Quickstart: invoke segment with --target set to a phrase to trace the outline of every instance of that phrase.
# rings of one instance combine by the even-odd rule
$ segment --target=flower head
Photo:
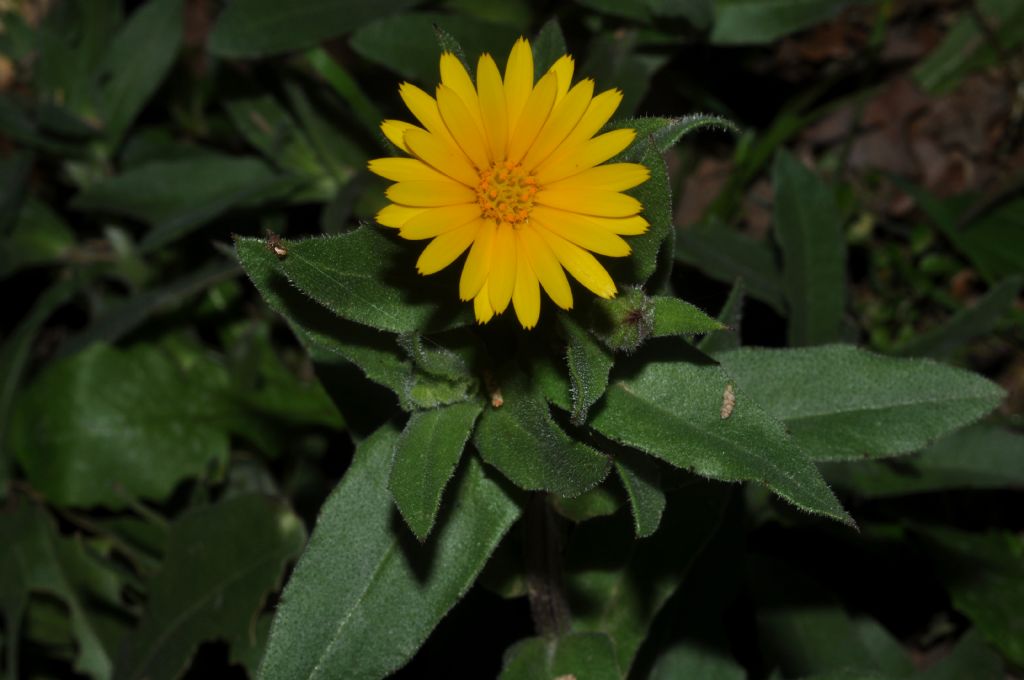
[[[441,82],[434,98],[408,82],[400,86],[400,95],[420,125],[393,120],[383,121],[382,132],[408,156],[370,160],[370,171],[395,182],[385,192],[391,203],[376,216],[379,224],[398,229],[401,238],[430,241],[418,259],[417,269],[424,276],[442,270],[468,250],[458,290],[462,300],[473,300],[477,320],[483,324],[512,304],[523,328],[535,327],[540,313],[540,287],[562,309],[572,308],[573,297],[565,272],[601,298],[614,297],[617,286],[592,253],[614,257],[628,256],[631,248],[621,236],[642,234],[648,227],[639,201],[621,192],[647,181],[650,172],[641,164],[605,162],[628,147],[636,135],[632,129],[616,129],[596,136],[622,101],[621,91],[609,90],[594,96],[594,82],[586,78],[570,88],[574,65],[571,56],[564,55],[535,83],[531,45],[522,37],[513,45],[503,76],[490,54],[480,56],[475,86],[459,59],[449,52],[440,57]]]

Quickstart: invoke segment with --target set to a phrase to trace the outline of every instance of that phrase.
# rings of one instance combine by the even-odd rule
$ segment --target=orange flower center
[[[499,223],[503,222],[516,225],[526,222],[533,207],[533,200],[537,190],[536,179],[530,174],[523,170],[520,164],[507,161],[501,161],[480,172],[480,179],[476,191],[483,216]]]

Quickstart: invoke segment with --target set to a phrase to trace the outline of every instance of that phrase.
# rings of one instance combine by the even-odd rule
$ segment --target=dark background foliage
[[[568,46],[580,74],[625,91],[621,117],[714,113],[736,123],[692,133],[666,151],[674,229],[647,291],[680,296],[733,327],[703,340],[710,354],[738,345],[810,347],[842,339],[890,356],[933,358],[980,373],[1008,391],[996,413],[907,457],[850,463],[841,454],[817,464],[860,530],[799,512],[757,485],[728,486],[662,470],[667,505],[657,511],[650,538],[628,508],[645,473],[626,448],[601,440],[626,470],[578,498],[555,500],[566,548],[569,599],[605,598],[620,640],[634,640],[629,678],[1019,678],[1024,668],[1024,419],[1024,310],[1020,297],[1024,263],[1024,5],[1018,0],[584,0],[562,3],[521,0],[336,0],[316,3],[269,0],[15,0],[0,3],[0,266],[8,316],[0,352],[0,667],[11,677],[242,677],[256,673],[281,589],[329,494],[349,467],[355,446],[406,407],[470,388],[431,376],[397,399],[367,367],[381,333],[331,316],[353,363],[306,352],[308,325],[290,329],[267,302],[297,296],[294,290],[262,290],[252,262],[270,251],[253,241],[244,277],[231,237],[346,235],[383,205],[383,183],[365,170],[365,160],[388,152],[377,126],[382,117],[405,118],[396,85],[405,78],[429,88],[437,81],[438,39],[458,41],[470,57],[492,50],[500,64],[517,35],[536,36],[539,50]],[[530,677],[544,650],[514,643],[535,634],[521,572],[526,531],[521,521],[505,536],[479,580],[396,677]],[[585,664],[607,651],[581,633],[560,648],[580,678],[605,677]],[[595,559],[645,587],[624,591],[576,568]],[[471,504],[475,488],[494,485],[472,462],[452,492]],[[322,318],[323,310],[301,296],[287,308],[299,320]],[[570,432],[588,417],[585,408],[554,416]],[[414,249],[379,238],[389,257],[411,257]],[[436,296],[454,299],[453,277],[442,273]],[[825,439],[839,451],[849,435],[838,424]],[[513,329],[504,317],[484,331],[492,339]],[[398,625],[405,615],[398,606],[375,614]],[[575,609],[585,630],[598,615]],[[475,436],[502,427],[494,415]],[[921,382],[905,387],[910,406]],[[510,509],[480,508],[511,520]],[[437,523],[456,533],[443,509]]]

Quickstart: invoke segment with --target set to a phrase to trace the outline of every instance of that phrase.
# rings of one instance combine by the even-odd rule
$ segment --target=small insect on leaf
[[[269,229],[266,229],[266,233],[265,244],[268,250],[274,253],[279,258],[283,258],[287,256],[288,252],[282,241],[280,236]]]
[[[720,412],[721,419],[728,419],[732,413],[735,406],[735,396],[732,383],[727,383],[723,393],[723,399]]]

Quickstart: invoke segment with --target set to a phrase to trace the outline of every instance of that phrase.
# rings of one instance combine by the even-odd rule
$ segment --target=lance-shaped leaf
[[[644,538],[654,533],[659,526],[666,503],[665,494],[661,487],[661,474],[656,460],[622,447],[615,455],[615,463],[616,471],[629,499],[634,521],[634,526],[637,538]]]
[[[720,524],[729,496],[729,487],[696,481],[670,495],[660,531],[645,539],[635,539],[630,519],[622,513],[581,524],[573,533],[567,551],[566,588],[569,598],[574,630],[605,633],[614,641],[619,668],[628,671],[656,615],[679,585]]]
[[[600,633],[571,633],[557,638],[535,637],[520,641],[506,651],[500,680],[533,680],[552,678],[577,678],[589,680],[621,680],[625,677],[617,663],[614,644],[608,636]]]
[[[614,362],[612,354],[586,329],[581,326],[569,315],[563,313],[560,317],[566,338],[566,357],[570,382],[570,394],[572,401],[571,419],[574,425],[582,425],[585,421],[590,408],[603,396],[608,384],[608,377]]]
[[[604,401],[591,420],[592,427],[611,439],[654,455],[672,464],[704,476],[725,481],[758,481],[799,508],[852,523],[810,459],[786,433],[781,423],[767,414],[752,395],[734,386],[731,377],[719,366],[690,364],[674,346],[650,343],[652,349],[637,356],[637,361],[613,379]]]
[[[703,334],[724,329],[724,324],[708,315],[694,305],[677,298],[665,296],[656,296],[650,299],[653,305],[654,319],[652,337]]]
[[[301,520],[282,505],[262,496],[244,495],[188,512],[171,526],[165,561],[150,585],[149,597],[140,626],[126,642],[114,676],[116,680],[142,679],[171,680],[181,675],[201,642],[214,639],[245,640],[251,635],[267,595],[278,587],[287,564],[301,552],[307,536]]]
[[[715,0],[715,21],[710,40],[717,44],[764,44],[832,17],[848,4],[850,0],[800,0],[796,2],[779,3],[775,0]]]
[[[285,589],[272,629],[259,677],[268,680],[283,678],[319,679],[341,677],[354,679],[384,678],[407,662],[450,608],[464,595],[507,530],[519,516],[519,508],[499,485],[487,478],[481,465],[469,457],[454,481],[451,501],[427,544],[419,545],[401,527],[387,487],[392,452],[400,433],[389,424],[362,442],[342,482],[324,504],[308,546]]]
[[[389,487],[399,510],[412,531],[421,542],[426,539],[434,524],[444,488],[454,472],[481,408],[479,401],[471,401],[413,413],[395,446],[394,459],[389,478]]]
[[[718,320],[726,327],[722,330],[711,333],[702,339],[698,345],[698,349],[707,354],[712,355],[718,352],[739,348],[741,341],[740,334],[745,298],[745,288],[742,278],[737,278],[718,316]]]
[[[774,220],[775,235],[782,249],[784,282],[789,311],[789,340],[791,345],[815,345],[837,340],[845,302],[845,248],[840,217],[831,188],[788,152],[780,151],[776,156],[773,169],[775,187]]]
[[[835,460],[898,455],[920,449],[930,441],[981,418],[999,404],[1005,394],[1000,387],[978,375],[929,360],[891,358],[872,354],[851,346],[835,345],[789,350],[741,349],[716,356],[753,402],[757,402],[785,424],[792,437],[816,460]]]
[[[516,485],[527,490],[548,491],[567,497],[575,497],[597,485],[607,476],[610,466],[608,458],[592,448],[569,437],[553,420],[544,397],[533,389],[523,374],[515,373],[499,381],[503,402],[499,408],[488,407],[481,417],[474,436],[474,443],[484,460],[498,469]]]
[[[465,305],[456,305],[454,296],[433,279],[420,277],[415,273],[414,250],[397,243],[374,226],[364,226],[348,234],[286,242],[287,254],[280,261],[280,269],[297,288],[339,316],[377,329],[394,332],[423,331],[468,324],[470,317]]]

